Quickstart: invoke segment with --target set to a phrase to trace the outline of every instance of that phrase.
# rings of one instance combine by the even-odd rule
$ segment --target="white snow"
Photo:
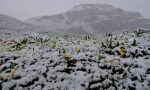
[[[146,90],[150,89],[150,55],[145,55],[141,52],[144,51],[150,53],[150,40],[149,42],[150,35],[145,33],[140,37],[136,37],[133,33],[121,34],[113,34],[113,38],[117,37],[117,40],[112,39],[113,46],[117,41],[125,44],[119,46],[112,49],[102,47],[101,42],[107,42],[107,39],[110,39],[110,37],[103,35],[98,37],[94,40],[95,36],[88,36],[91,38],[85,39],[85,36],[76,37],[70,36],[66,37],[62,36],[52,35],[43,36],[42,34],[33,33],[26,36],[26,38],[31,36],[34,38],[42,38],[43,42],[36,41],[36,39],[34,43],[27,43],[25,47],[20,50],[15,50],[17,49],[11,47],[15,45],[15,44],[10,45],[5,42],[10,39],[1,38],[3,39],[0,42],[0,82],[1,84],[0,89],[3,90],[13,89],[18,90],[30,89],[35,90],[50,90],[48,89],[57,90],[74,90],[97,89],[102,89],[106,88],[108,90],[129,90],[129,86],[137,89],[135,90]],[[117,52],[120,48],[120,47],[124,47],[126,52],[125,51],[126,56],[125,58],[121,57]],[[138,50],[137,54],[143,55],[136,58],[130,54],[132,52],[136,52]],[[138,41],[137,46],[132,46],[133,40],[135,39]],[[16,71],[16,73],[13,77],[11,72],[12,66]],[[110,50],[116,53],[111,55],[104,50]],[[6,80],[2,79],[8,75],[8,79]],[[25,36],[23,36],[17,39],[21,39]],[[104,57],[99,59],[100,55]],[[20,43],[20,40],[16,41]],[[128,39],[125,41],[126,37]]]

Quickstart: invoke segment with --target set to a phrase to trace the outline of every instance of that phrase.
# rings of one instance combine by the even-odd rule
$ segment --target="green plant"
[[[112,39],[108,40],[107,38],[105,45],[103,41],[101,44],[102,44],[102,47],[106,48],[113,49],[112,43]]]
[[[27,44],[27,38],[24,38],[21,42],[21,44]]]
[[[120,44],[118,41],[115,46],[116,47],[118,47]]]
[[[84,36],[84,40],[88,40],[92,38],[89,36]]]
[[[17,50],[21,50],[21,45],[22,44],[18,43],[15,45],[16,49]]]
[[[103,41],[102,43],[102,47],[107,48],[107,47],[104,43]]]
[[[66,64],[67,62],[67,67],[75,67],[77,62],[77,60],[69,58],[65,60],[67,61]]]
[[[11,69],[15,69],[14,68],[17,64],[13,62],[12,61],[9,68]]]
[[[130,45],[134,46],[137,46],[137,41],[134,39],[133,43]]]
[[[64,35],[64,39],[68,39],[69,37],[69,35]]]
[[[144,32],[144,30],[140,29],[135,31],[134,32],[137,37],[140,37]]]
[[[110,37],[114,35],[110,32],[111,33],[106,33],[106,36]]]
[[[15,48],[17,50],[21,50],[23,47],[24,49],[24,47],[27,43],[27,38],[24,38],[24,39],[16,44],[17,45],[12,46],[12,48]]]
[[[114,49],[114,48],[119,46],[121,44],[118,42],[116,43],[112,41],[112,37],[109,41],[108,38],[105,44],[104,42],[101,43],[102,47],[106,49],[106,48],[110,49]]]

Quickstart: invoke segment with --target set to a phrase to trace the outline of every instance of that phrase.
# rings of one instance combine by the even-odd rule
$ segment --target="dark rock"
[[[124,73],[124,72],[123,68],[115,69],[114,67],[112,70],[112,74],[116,74],[116,73],[120,74]]]
[[[33,61],[29,64],[31,65],[35,64],[37,61]]]
[[[13,85],[13,86],[8,89],[11,90],[15,90],[13,89],[17,86],[15,85]]]
[[[15,60],[21,57],[17,56],[12,56],[13,60]]]
[[[146,74],[150,74],[150,68],[148,68],[146,72],[148,73]]]
[[[42,75],[46,78],[47,78],[47,73],[45,71]]]
[[[136,90],[136,88],[134,87],[128,86],[129,90]]]
[[[61,82],[65,81],[64,80],[64,78],[61,78]]]
[[[70,72],[74,70],[72,69],[67,68],[63,71],[66,72],[68,74],[72,73]]]
[[[41,84],[41,85],[43,89],[45,85],[43,84]]]
[[[82,84],[80,85],[84,87],[85,85],[86,84]]]
[[[11,73],[11,72],[10,68],[9,70],[6,70],[5,73]]]
[[[66,68],[63,70],[57,70],[57,72],[64,72],[68,74],[70,74],[70,73],[75,71],[71,68]]]
[[[134,76],[130,78],[132,81],[138,80],[138,77],[136,76]]]
[[[28,87],[34,84],[34,82],[39,80],[38,76],[37,78],[35,78],[30,82],[29,82],[26,84],[25,85],[21,84],[20,86],[24,87]]]
[[[139,67],[137,63],[136,65],[131,66],[134,68],[138,68]]]
[[[50,63],[53,63],[55,61],[51,60],[50,59]]]
[[[16,80],[21,79],[21,76],[15,76],[12,78]]]
[[[5,71],[7,68],[5,65],[2,69],[2,71]]]
[[[2,90],[2,85],[0,81],[0,90]]]
[[[89,82],[88,90],[99,90],[100,86],[98,87],[91,88],[92,85],[94,84],[101,83],[101,80],[97,80]]]
[[[91,69],[88,69],[88,73],[90,74],[91,73]]]
[[[0,58],[5,58],[7,56],[0,56]]]
[[[107,65],[103,65],[105,66],[98,66],[102,69],[107,69]]]
[[[126,63],[124,63],[123,66],[125,67],[130,66]]]
[[[127,78],[127,74],[126,71],[123,75],[123,78],[126,79]]]
[[[141,51],[144,56],[149,55],[150,55],[147,51],[141,50],[143,51]]]
[[[83,71],[83,72],[87,71],[87,69],[82,67],[81,69],[77,69],[77,71]]]
[[[12,59],[9,58],[5,58],[4,61],[6,62]]]

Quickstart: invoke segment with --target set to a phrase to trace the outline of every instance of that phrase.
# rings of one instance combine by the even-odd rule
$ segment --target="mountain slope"
[[[35,26],[24,22],[12,17],[2,14],[0,14],[0,30],[33,30],[38,28],[38,26]]]
[[[46,28],[48,30],[56,31],[60,31],[64,32],[65,31],[75,33],[89,33],[106,32],[122,30],[134,30],[137,28],[144,28],[149,29],[150,27],[150,19],[145,19],[140,13],[136,12],[132,12],[123,10],[124,9],[117,8],[111,5],[103,4],[81,4],[83,5],[78,5],[73,8],[67,12],[58,14],[57,15],[49,16],[34,17],[27,20],[27,22],[32,24]]]

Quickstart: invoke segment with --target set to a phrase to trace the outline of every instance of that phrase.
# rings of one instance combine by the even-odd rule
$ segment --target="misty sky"
[[[31,17],[38,16],[47,15],[51,15],[59,13],[64,12],[70,9],[74,6],[79,4],[90,3],[102,3],[114,5],[115,7],[119,7],[125,9],[125,10],[136,11],[140,12],[144,17],[149,18],[150,18],[150,0],[0,0],[0,14],[4,14],[12,16],[18,18],[22,20],[25,20]]]

